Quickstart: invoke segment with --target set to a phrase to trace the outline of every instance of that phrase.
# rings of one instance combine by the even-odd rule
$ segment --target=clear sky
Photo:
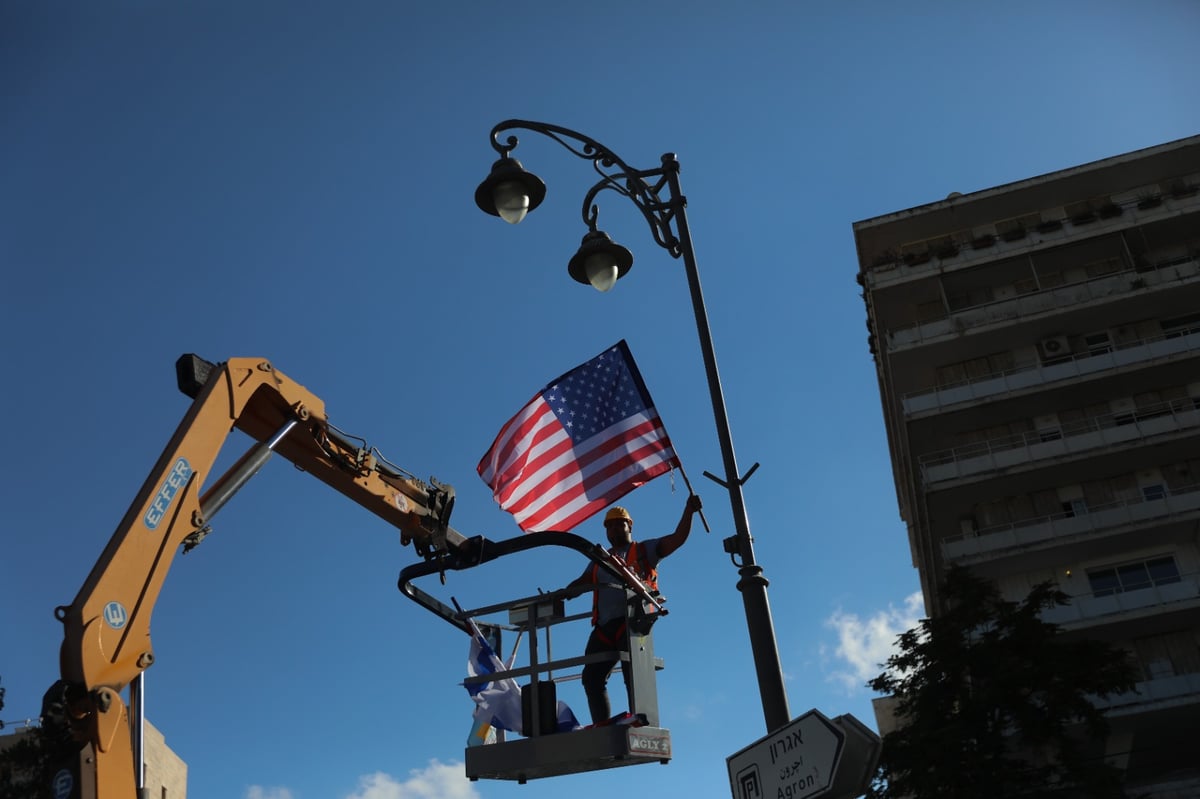
[[[865,687],[895,634],[923,612],[895,495],[856,275],[852,222],[1195,134],[1200,130],[1200,4],[1194,0],[1010,2],[770,2],[448,3],[8,0],[0,5],[0,303],[7,455],[0,491],[0,573],[7,605],[0,645],[6,722],[38,714],[42,692],[56,679],[60,629],[51,609],[72,599],[188,405],[173,383],[178,355],[265,357],[325,400],[335,425],[366,438],[399,466],[456,486],[455,529],[500,540],[520,533],[473,470],[502,423],[548,380],[626,338],[713,525],[663,564],[661,581],[673,613],[656,627],[663,723],[673,731],[674,762],[517,784],[465,782],[461,765],[472,705],[463,688],[467,639],[397,593],[396,574],[416,557],[382,521],[276,459],[216,519],[216,532],[172,569],[152,620],[157,662],[148,673],[148,715],[187,764],[192,799],[600,798],[633,787],[652,796],[728,796],[725,758],[765,734],[735,570],[720,544],[733,530],[726,492],[701,475],[723,470],[682,265],[656,246],[634,206],[611,192],[601,195],[600,226],[635,253],[634,270],[606,296],[571,282],[564,267],[584,232],[578,207],[595,174],[551,140],[523,134],[515,155],[550,186],[545,204],[516,228],[477,211],[472,194],[494,159],[487,132],[503,118],[539,119],[586,132],[643,169],[677,152],[740,466],[761,465],[744,489],[758,557],[765,569],[793,716],[814,707],[874,723]],[[473,601],[502,579],[519,595],[563,586],[583,563],[537,557],[480,574],[451,574],[445,593]],[[627,497],[638,537],[670,532],[686,499],[681,480],[662,477]],[[577,682],[559,693],[583,715],[586,705]],[[601,541],[598,518],[577,531]],[[556,640],[557,656],[582,643]]]

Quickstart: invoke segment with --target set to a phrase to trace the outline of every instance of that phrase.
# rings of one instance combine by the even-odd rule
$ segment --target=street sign
[[[821,794],[831,785],[842,754],[845,734],[819,711],[813,709],[726,759],[734,799],[807,799]]]
[[[851,799],[865,793],[875,771],[880,751],[880,738],[852,715],[846,714],[831,720],[814,708],[726,759],[733,799]]]

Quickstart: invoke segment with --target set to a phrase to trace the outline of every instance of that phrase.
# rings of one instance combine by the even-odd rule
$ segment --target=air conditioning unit
[[[1039,350],[1043,358],[1047,359],[1064,357],[1070,353],[1070,346],[1067,336],[1053,336],[1044,339],[1039,342]]]

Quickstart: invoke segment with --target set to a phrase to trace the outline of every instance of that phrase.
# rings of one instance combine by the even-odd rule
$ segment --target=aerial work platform
[[[464,686],[509,680],[528,680],[521,686],[522,714],[521,736],[498,729],[493,741],[465,748],[465,773],[469,779],[513,780],[522,783],[534,779],[649,763],[668,764],[672,755],[670,731],[660,725],[655,672],[663,667],[661,659],[655,657],[651,628],[655,621],[666,614],[661,598],[600,547],[570,532],[533,533],[506,542],[484,542],[480,560],[455,566],[456,561],[430,561],[405,568],[398,581],[402,593],[462,630],[474,635],[473,628],[487,630],[498,654],[500,631],[515,632],[519,640],[527,636],[528,665],[465,678]],[[496,557],[545,545],[564,546],[578,551],[626,584],[629,649],[551,660],[551,629],[561,624],[591,620],[591,613],[565,615],[565,599],[574,595],[565,590],[546,592],[473,609],[452,608],[412,585],[414,578],[448,569],[468,568]],[[559,732],[556,717],[556,683],[577,679],[579,668],[590,663],[619,660],[630,676],[628,718],[608,724]],[[624,681],[614,671],[612,689],[616,706],[624,705],[615,696],[625,694]],[[540,635],[544,635],[546,659],[541,658]]]
[[[515,780],[523,784],[528,780],[645,763],[668,763],[671,756],[670,730],[650,726],[610,725],[472,747],[466,748],[466,775],[472,780],[484,779]]]

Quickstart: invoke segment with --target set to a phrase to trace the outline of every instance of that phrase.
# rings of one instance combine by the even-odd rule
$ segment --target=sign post
[[[849,714],[830,719],[814,708],[726,759],[733,799],[851,799],[865,793],[877,765],[881,743],[876,734]]]

